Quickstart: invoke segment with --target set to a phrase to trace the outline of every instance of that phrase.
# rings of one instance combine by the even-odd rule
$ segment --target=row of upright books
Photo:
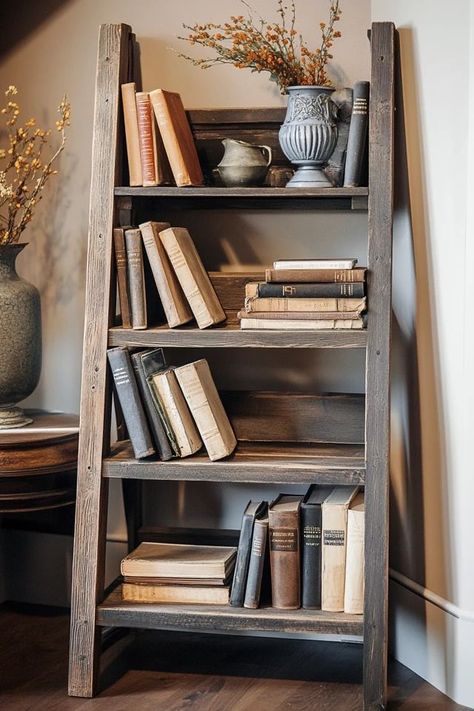
[[[226,316],[208,276],[188,230],[178,227],[172,227],[166,222],[147,221],[136,227],[114,228],[114,246],[116,262],[119,301],[123,328],[145,329],[155,321],[166,320],[170,328],[184,325],[195,319],[199,328],[203,329],[222,322]]]
[[[142,459],[156,454],[163,460],[189,456],[199,451],[203,444],[212,462],[230,455],[238,444],[217,390],[207,361],[203,359],[178,367],[167,367],[162,348],[136,350],[130,354],[126,346],[109,349],[107,353],[117,395],[136,459]]]
[[[290,330],[348,329],[361,329],[365,327],[364,314],[367,308],[365,284],[366,278],[366,268],[357,267],[357,258],[343,259],[279,260],[274,262],[273,267],[265,270],[265,282],[250,282],[245,285],[244,308],[238,313],[241,329]]]
[[[269,505],[265,501],[249,502],[243,517],[230,600],[231,606],[256,608],[270,604],[275,608],[286,609],[304,608],[355,614],[363,614],[364,570],[364,496],[358,487],[342,486],[335,487],[312,485],[305,495],[281,494]]]
[[[145,603],[216,604],[253,609],[270,606],[281,609],[321,609],[325,611],[363,614],[364,572],[364,497],[357,487],[311,486],[305,496],[281,494],[269,505],[264,501],[250,501],[245,510],[238,547],[151,543],[143,543],[122,561],[121,572],[123,576],[122,595],[125,600]]]

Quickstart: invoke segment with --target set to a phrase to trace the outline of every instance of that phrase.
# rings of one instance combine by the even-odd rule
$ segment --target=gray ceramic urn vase
[[[17,256],[26,245],[22,244],[0,245],[0,430],[23,426],[32,422],[16,404],[30,395],[38,384],[41,370],[41,317],[40,296],[36,287],[19,277],[16,271],[15,264]]]
[[[337,139],[337,108],[330,98],[333,88],[317,86],[294,86],[288,88],[288,106],[285,120],[279,131],[279,139],[282,150],[288,159],[298,166],[298,170],[288,183],[286,187],[330,187],[331,185],[322,170],[334,150]]]

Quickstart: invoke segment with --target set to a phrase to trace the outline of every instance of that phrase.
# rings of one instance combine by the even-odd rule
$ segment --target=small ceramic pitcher
[[[264,181],[272,160],[272,153],[271,148],[265,145],[253,145],[243,141],[227,138],[222,140],[225,150],[223,158],[217,167],[218,171],[223,183],[228,187],[235,187],[256,186],[261,185]]]

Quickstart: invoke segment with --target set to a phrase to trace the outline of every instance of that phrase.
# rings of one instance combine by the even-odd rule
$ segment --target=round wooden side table
[[[79,419],[77,415],[49,412],[41,410],[31,410],[27,412],[33,419],[33,423],[22,428],[0,431],[0,514],[25,513],[68,507],[75,503]]]

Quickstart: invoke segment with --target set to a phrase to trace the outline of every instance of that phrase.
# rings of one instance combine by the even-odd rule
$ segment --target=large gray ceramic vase
[[[289,182],[286,187],[330,187],[330,183],[322,171],[335,147],[337,139],[337,107],[331,100],[330,96],[333,91],[331,87],[311,86],[293,86],[288,88],[288,106],[285,120],[279,131],[279,139],[282,150],[288,159],[294,164],[298,166],[298,170]]]
[[[22,244],[0,245],[0,430],[23,426],[32,422],[16,404],[30,395],[36,387],[40,378],[42,353],[41,334],[41,312],[39,291],[32,284],[20,278],[16,272],[15,264],[17,256],[26,245]]]

